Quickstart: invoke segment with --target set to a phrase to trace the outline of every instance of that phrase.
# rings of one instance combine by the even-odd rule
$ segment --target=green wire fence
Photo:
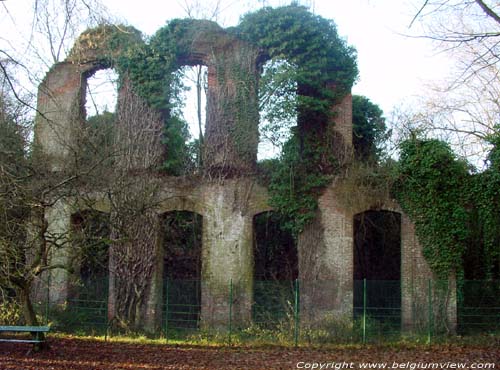
[[[500,281],[463,281],[451,285],[446,282],[426,280],[407,288],[404,295],[401,281],[355,280],[350,291],[342,294],[337,281],[253,281],[250,296],[242,294],[241,282],[228,280],[226,285],[214,288],[199,280],[165,280],[163,284],[161,310],[152,335],[162,337],[167,341],[175,339],[214,339],[232,343],[256,340],[295,345],[313,343],[372,343],[411,337],[424,338],[428,343],[448,334],[472,335],[488,333],[495,336],[500,336]],[[49,304],[59,294],[57,285],[47,280],[39,282],[34,297],[40,321],[52,325],[52,330],[75,334],[106,335],[120,333],[117,323],[110,319],[108,310],[110,298],[107,277],[76,282],[72,286],[68,299],[62,304]],[[0,324],[22,324],[22,316],[13,312],[16,308],[15,295],[11,292],[0,297]],[[203,312],[203,302],[212,301],[212,311]],[[343,304],[344,311],[337,310],[338,304]],[[411,303],[403,302],[405,294]]]

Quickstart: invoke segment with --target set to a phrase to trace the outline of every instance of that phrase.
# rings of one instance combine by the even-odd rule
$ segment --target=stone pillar
[[[352,222],[351,217],[336,206],[333,189],[329,188],[319,199],[319,207],[316,219],[309,225],[299,237],[298,249],[299,253],[299,273],[301,287],[300,291],[301,311],[301,317],[312,324],[319,323],[328,315],[338,318],[347,317],[352,317],[353,287],[353,253]]]
[[[74,132],[82,116],[83,103],[86,81],[82,76],[82,72],[79,65],[66,62],[62,62],[53,66],[39,87],[37,105],[39,113],[36,118],[35,131],[35,153],[42,156],[42,160],[49,162],[52,170],[59,171],[67,164],[68,156],[74,147],[73,138]]]
[[[402,296],[402,330],[416,332],[427,332],[429,325],[429,309],[432,309],[432,315],[433,321],[432,326],[434,331],[445,331],[451,333],[456,331],[457,320],[456,277],[452,274],[447,281],[438,281],[435,277],[423,255],[421,246],[416,238],[414,225],[407,215],[402,214],[401,237],[401,274]]]
[[[252,214],[245,211],[246,183],[236,180],[222,184],[215,184],[208,186],[205,192],[205,204],[206,210],[203,221],[203,235],[202,298],[201,317],[203,326],[212,328],[225,330],[229,327],[230,308],[233,327],[247,325],[251,319],[251,306],[253,298],[253,223]]]
[[[206,171],[210,174],[216,174],[226,176],[245,173],[255,169],[257,155],[259,111],[258,104],[258,80],[257,61],[260,51],[255,47],[236,39],[227,38],[221,45],[217,45],[217,50],[209,56],[208,64],[208,74],[207,115],[203,158]]]
[[[134,330],[143,329],[154,332],[161,314],[161,285],[158,280],[161,272],[158,266],[162,262],[159,254],[159,228],[160,222],[156,214],[151,210],[142,211],[137,209],[130,211],[131,204],[125,204],[122,212],[112,215],[112,228],[111,237],[114,242],[110,247],[110,272],[108,306],[108,314],[110,319],[117,318]]]
[[[71,266],[72,258],[71,244],[64,244],[64,240],[69,237],[71,225],[71,207],[64,200],[60,200],[52,207],[48,210],[45,217],[48,224],[48,231],[51,239],[57,239],[56,243],[63,246],[61,248],[51,243],[50,265],[54,266],[59,265],[63,267],[54,269],[50,271],[49,282],[49,305],[56,305],[63,304],[69,299],[70,279],[70,274],[67,269]]]
[[[162,306],[164,301],[163,292],[163,273],[164,265],[163,258],[164,254],[163,245],[163,233],[161,229],[161,218],[157,217],[155,226],[156,234],[156,239],[153,264],[154,264],[150,282],[146,295],[144,326],[146,332],[155,333],[161,328],[162,316]]]
[[[333,121],[335,125],[335,131],[339,133],[343,138],[347,148],[352,148],[353,127],[352,120],[352,94],[347,94],[341,101],[341,102],[333,107],[334,114]]]

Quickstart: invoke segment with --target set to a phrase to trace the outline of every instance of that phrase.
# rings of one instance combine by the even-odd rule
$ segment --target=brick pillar
[[[40,85],[38,91],[38,101],[37,106],[40,113],[36,116],[35,135],[35,153],[43,156],[43,160],[48,160],[52,170],[61,170],[67,164],[68,156],[74,146],[74,134],[82,117],[83,101],[85,94],[86,80],[82,76],[83,71],[79,65],[66,62],[62,62],[53,66]]]
[[[402,238],[401,271],[402,297],[402,327],[404,331],[419,332],[427,332],[429,325],[429,308],[432,308],[433,326],[434,330],[445,331],[452,333],[456,332],[457,318],[456,281],[455,275],[450,275],[447,281],[438,282],[436,279],[422,253],[422,248],[417,239],[414,225],[407,215],[402,214],[401,240]]]
[[[299,237],[298,249],[299,253],[299,273],[301,285],[301,317],[312,324],[319,323],[328,315],[332,315],[336,318],[352,317],[353,287],[353,258],[352,217],[336,206],[334,189],[330,188],[319,198],[319,208],[316,219],[309,225]]]
[[[150,333],[156,333],[161,329],[162,317],[162,307],[165,301],[163,294],[163,271],[164,267],[163,232],[161,229],[161,218],[157,217],[155,220],[155,230],[156,236],[154,252],[155,257],[153,261],[153,267],[150,282],[146,296],[144,323],[145,330]]]
[[[243,197],[245,192],[238,180],[223,184],[214,184],[208,187],[205,193],[205,204],[206,210],[203,221],[203,245],[202,254],[203,258],[202,273],[202,301],[201,314],[203,326],[224,330],[228,328],[231,309],[233,327],[247,325],[251,319],[251,307],[253,296],[253,223],[252,214],[245,212]],[[232,302],[230,305],[230,286],[232,280]]]
[[[57,238],[59,243],[63,245],[63,240],[69,237],[71,225],[71,209],[69,205],[62,200],[60,200],[52,207],[47,211],[46,218],[48,225],[48,231],[53,238]],[[64,304],[69,298],[70,281],[70,275],[67,269],[61,268],[50,270],[49,287],[49,304],[52,305]],[[72,262],[71,253],[71,247],[69,243],[60,248],[52,247],[50,258],[50,264],[70,267]]]
[[[208,72],[207,114],[204,147],[204,167],[209,174],[217,174],[230,175],[245,173],[255,169],[257,153],[259,112],[258,105],[258,81],[257,60],[259,53],[258,49],[239,40],[230,40],[210,55],[207,62]]]
[[[342,135],[344,141],[347,146],[352,147],[353,128],[352,119],[352,94],[347,94],[339,103],[333,107],[334,114],[333,121],[335,125],[335,130]]]

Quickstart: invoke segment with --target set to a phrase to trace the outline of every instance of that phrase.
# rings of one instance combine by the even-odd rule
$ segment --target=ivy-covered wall
[[[498,278],[500,270],[500,218],[498,210],[500,203],[500,175],[497,154],[498,139],[492,138],[492,146],[489,168],[480,173],[473,173],[465,161],[457,158],[448,145],[442,141],[413,139],[404,142],[401,148],[401,156],[397,169],[397,179],[395,183],[395,194],[402,207],[415,223],[416,232],[423,247],[423,252],[433,271],[442,278],[454,273],[458,274],[459,278],[475,279]]]
[[[284,227],[293,233],[299,244],[299,277],[311,280],[327,279],[338,282],[334,296],[323,296],[325,312],[334,306],[340,313],[352,303],[352,222],[353,212],[343,201],[357,197],[357,190],[371,194],[369,208],[390,198],[386,186],[380,193],[371,191],[385,179],[379,167],[362,187],[345,185],[357,167],[351,163],[352,142],[351,124],[352,110],[350,90],[357,77],[356,51],[339,37],[333,22],[315,15],[296,4],[276,9],[266,8],[244,17],[237,27],[224,30],[213,22],[192,20],[173,20],[146,41],[137,30],[119,26],[105,26],[90,30],[81,36],[67,60],[52,69],[39,93],[39,109],[49,115],[37,121],[37,139],[47,152],[59,156],[62,164],[69,154],[75,130],[82,127],[82,98],[86,78],[100,68],[115,68],[120,76],[120,93],[114,144],[125,157],[114,162],[121,171],[122,178],[142,179],[147,186],[135,188],[135,195],[144,191],[147,200],[126,202],[136,213],[145,212],[145,224],[165,208],[161,205],[175,197],[175,206],[167,210],[188,210],[198,212],[204,216],[202,277],[215,292],[225,286],[228,274],[240,286],[240,306],[235,308],[242,320],[248,320],[252,297],[252,219],[255,214],[272,208],[281,214]],[[458,270],[467,237],[461,223],[469,221],[471,199],[463,194],[478,194],[474,201],[484,205],[476,210],[486,226],[496,222],[497,213],[488,205],[496,196],[498,178],[495,172],[471,178],[463,164],[454,160],[443,146],[410,142],[403,149],[396,190],[402,206],[415,223],[431,267],[442,276]],[[271,93],[278,76],[260,80],[261,67],[268,60],[287,64],[282,73],[289,74],[283,99],[267,99],[267,110],[284,108],[297,119],[280,157],[257,167],[256,154],[258,141],[259,95],[263,90]],[[179,67],[183,65],[206,64],[209,76],[207,119],[203,166],[196,174],[186,174],[186,165],[190,160],[186,125],[181,114]],[[143,306],[136,311],[151,317],[158,314],[157,306],[161,299],[160,279],[148,259],[148,280],[141,291],[146,296],[136,299]],[[215,323],[226,315],[228,296],[222,295],[214,300],[207,291],[202,293],[203,317]],[[123,181],[119,192],[103,178],[110,204],[129,199],[127,192],[129,182]],[[488,229],[481,233],[488,242],[485,252],[494,250],[499,236]],[[415,256],[417,246],[409,220],[404,217],[410,248]],[[141,250],[155,251],[155,238],[148,235]],[[294,104],[274,108],[273,103],[286,102],[288,93],[295,94]],[[181,191],[170,183],[187,180],[191,184]],[[464,192],[463,183],[476,185]],[[304,298],[315,296],[304,288]],[[263,175],[258,180],[267,187],[256,184],[257,174]],[[492,152],[492,163],[497,163],[496,152]],[[128,252],[141,260],[132,247]]]

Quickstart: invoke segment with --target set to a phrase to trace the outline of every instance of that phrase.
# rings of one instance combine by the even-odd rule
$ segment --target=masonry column
[[[226,177],[248,173],[254,170],[257,157],[259,112],[258,103],[258,80],[257,61],[259,54],[258,48],[231,37],[225,37],[215,46],[216,50],[210,56],[208,63],[207,116],[203,156],[205,172],[211,176]]]
[[[49,284],[49,305],[56,305],[63,304],[69,299],[69,279],[70,275],[67,268],[71,266],[72,261],[71,254],[71,247],[70,243],[63,243],[69,236],[71,225],[71,208],[65,200],[59,200],[55,205],[48,210],[45,216],[48,224],[48,231],[51,239],[56,240],[57,245],[61,245],[61,248],[51,244],[50,265],[55,266],[55,265],[64,266],[63,268],[57,268],[50,271]]]
[[[36,118],[35,133],[35,153],[42,156],[41,159],[50,163],[51,169],[56,171],[61,170],[67,165],[68,157],[74,147],[74,137],[82,116],[82,107],[85,94],[84,90],[86,82],[82,75],[84,71],[82,66],[68,62],[62,62],[53,66],[40,85],[38,91],[38,101],[37,106],[39,113]]]
[[[427,332],[429,328],[429,318],[432,317],[432,330],[437,331],[445,331],[451,333],[456,331],[457,320],[456,277],[452,274],[446,281],[440,281],[436,279],[423,255],[421,246],[416,238],[414,225],[406,214],[402,214],[401,236],[402,240],[401,254],[402,312],[402,326],[403,330],[414,332]]]
[[[144,324],[146,332],[155,333],[161,328],[162,316],[162,306],[164,301],[163,292],[163,273],[164,265],[163,236],[161,219],[158,215],[155,219],[151,220],[154,222],[153,231],[155,238],[155,243],[153,264],[150,283],[147,289],[146,294],[145,320]]]
[[[299,271],[301,290],[301,318],[314,325],[319,324],[327,316],[338,318],[352,317],[353,294],[353,257],[352,218],[336,206],[334,189],[329,187],[319,199],[319,209],[315,220],[309,225],[299,237],[298,249],[299,253]]]
[[[251,306],[253,298],[253,225],[252,214],[246,212],[245,199],[248,194],[248,185],[245,181],[236,179],[220,184],[208,185],[204,192],[206,210],[203,221],[203,237],[202,296],[202,326],[224,330],[229,327],[230,313],[233,327],[247,325],[251,319]]]

